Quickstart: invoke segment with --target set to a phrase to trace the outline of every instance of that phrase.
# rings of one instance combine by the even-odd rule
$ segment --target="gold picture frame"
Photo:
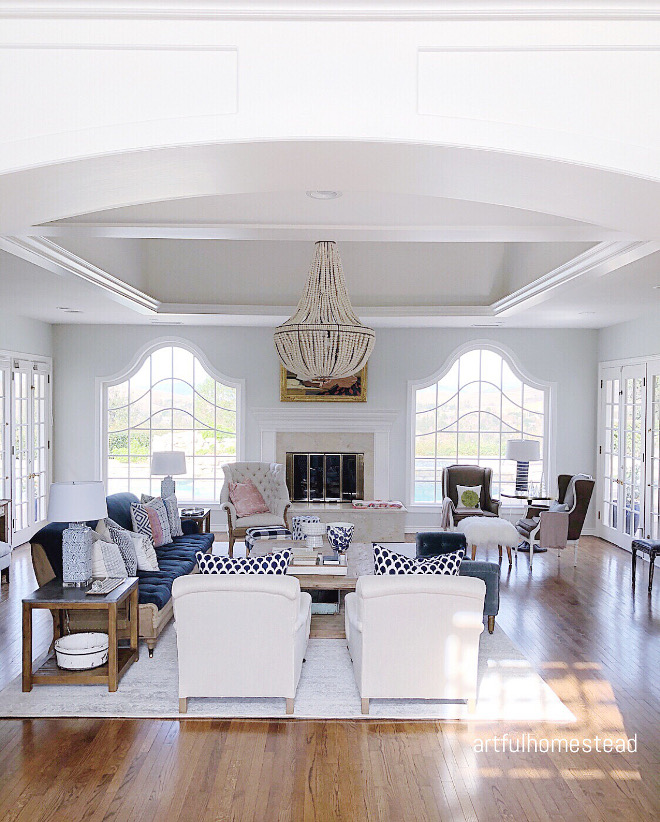
[[[331,390],[336,393],[331,393],[325,388],[310,385],[306,385],[293,374],[280,365],[280,402],[367,402],[367,364],[356,376],[357,384],[351,387],[343,386],[339,389],[342,393],[337,393],[336,381]]]

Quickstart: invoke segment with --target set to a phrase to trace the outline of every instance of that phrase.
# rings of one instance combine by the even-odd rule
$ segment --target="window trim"
[[[243,461],[245,452],[245,379],[231,377],[221,372],[211,364],[205,353],[191,341],[180,337],[168,336],[153,340],[141,347],[131,360],[129,365],[111,375],[96,378],[96,430],[95,469],[96,477],[103,481],[107,492],[108,427],[107,388],[128,380],[137,373],[149,356],[159,349],[173,346],[183,348],[197,358],[211,377],[236,390],[236,461]],[[219,505],[219,500],[198,501],[210,506]]]
[[[520,364],[516,355],[506,346],[489,339],[477,339],[465,343],[455,348],[445,360],[441,367],[432,374],[422,379],[408,381],[407,416],[406,502],[408,510],[414,512],[441,511],[441,504],[434,502],[416,502],[414,497],[415,432],[416,410],[416,391],[434,385],[447,374],[459,358],[470,351],[485,349],[496,353],[505,360],[516,377],[532,387],[545,392],[544,415],[544,449],[545,481],[546,489],[551,489],[555,481],[556,447],[556,382],[539,380],[531,375]]]

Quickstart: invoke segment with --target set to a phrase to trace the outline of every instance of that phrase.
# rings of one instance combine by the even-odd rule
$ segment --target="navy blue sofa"
[[[139,634],[147,643],[151,657],[157,639],[173,614],[171,591],[174,579],[196,571],[195,551],[211,552],[214,535],[193,533],[196,524],[183,520],[184,535],[176,538],[170,543],[155,549],[160,571],[146,571],[138,570]],[[31,540],[32,559],[36,577],[40,586],[54,578],[62,578],[62,533],[69,524],[59,523],[50,523],[35,534]],[[108,517],[127,530],[133,530],[130,512],[131,502],[140,502],[135,495],[128,493],[118,493],[107,497]],[[72,611],[69,615],[70,628],[77,630],[97,630],[103,626],[93,625],[100,615],[96,612]],[[120,637],[128,628],[128,622],[124,615],[119,616]],[[87,524],[94,528],[98,524],[94,521]]]

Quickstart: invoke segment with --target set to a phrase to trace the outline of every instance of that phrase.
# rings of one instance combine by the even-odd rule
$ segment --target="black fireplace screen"
[[[295,502],[350,502],[355,499],[364,499],[364,455],[355,453],[299,453],[289,452],[286,459],[287,477],[287,484],[291,500]]]

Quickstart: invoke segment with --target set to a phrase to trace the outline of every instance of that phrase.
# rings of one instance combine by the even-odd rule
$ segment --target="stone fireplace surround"
[[[364,453],[365,499],[390,499],[390,432],[398,411],[371,411],[360,409],[311,408],[307,404],[303,407],[255,409],[253,413],[259,425],[261,442],[261,461],[285,463],[286,451],[303,451]],[[391,540],[396,541],[404,538],[405,510],[354,510],[349,503],[297,503],[292,506],[295,513],[315,513],[325,522],[346,519],[356,524],[355,541]]]

